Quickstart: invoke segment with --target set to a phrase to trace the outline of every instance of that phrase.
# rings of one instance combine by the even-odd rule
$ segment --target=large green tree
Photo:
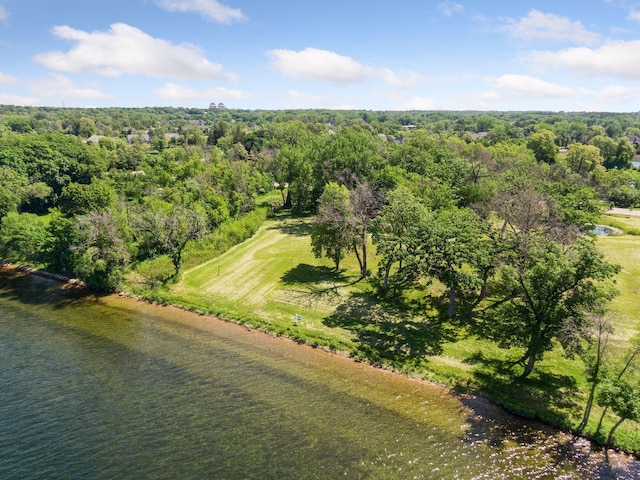
[[[607,262],[590,237],[581,237],[572,245],[562,245],[537,232],[531,232],[524,243],[520,241],[512,243],[513,248],[505,252],[505,258],[498,275],[498,294],[493,300],[493,305],[486,310],[483,327],[487,337],[494,340],[502,347],[520,347],[525,351],[515,363],[524,365],[523,378],[534,372],[536,361],[552,348],[555,339],[566,342],[567,338],[559,335],[568,322],[580,326],[587,322],[589,312],[600,311],[605,303],[612,299],[616,292],[607,281],[619,271],[619,266]]]
[[[484,229],[481,220],[472,210],[465,208],[452,207],[435,212],[430,220],[419,233],[420,248],[422,259],[422,268],[425,274],[439,280],[447,289],[449,300],[447,313],[450,318],[454,316],[457,295],[461,293],[475,291],[483,286],[483,278],[478,267],[489,262],[489,243],[484,234]]]
[[[131,257],[125,222],[121,214],[112,209],[101,212],[94,212],[77,217],[75,221],[72,236],[74,243],[70,246],[73,256],[73,272],[91,287],[101,290],[110,291],[117,290],[123,277]]]
[[[146,248],[156,254],[167,254],[171,259],[175,270],[174,277],[179,275],[182,264],[182,255],[188,242],[204,235],[209,231],[206,215],[198,205],[192,205],[188,207],[180,205],[169,205],[155,204],[137,213],[134,223],[137,231],[141,237],[141,243],[147,243]]]
[[[532,150],[537,161],[551,164],[555,162],[559,149],[555,143],[555,134],[551,131],[542,129],[531,134],[527,140],[527,147]]]
[[[419,264],[417,252],[419,234],[430,218],[430,214],[427,208],[405,187],[401,187],[389,193],[386,204],[381,209],[379,214],[372,222],[371,229],[373,242],[380,260],[379,264],[382,277],[382,292],[388,291],[391,282],[394,286],[409,283],[417,278],[419,274]],[[395,273],[391,275],[394,268]]]
[[[319,201],[318,213],[314,221],[311,238],[312,251],[317,258],[324,256],[331,259],[334,263],[336,271],[339,271],[340,262],[348,251],[354,246],[354,234],[351,225],[351,209],[349,192],[347,188],[334,182],[330,182],[325,187]]]

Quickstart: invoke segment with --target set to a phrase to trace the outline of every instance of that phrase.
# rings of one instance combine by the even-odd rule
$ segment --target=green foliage
[[[218,227],[211,233],[203,237],[194,240],[188,243],[183,254],[183,263],[185,268],[192,268],[217,257],[232,247],[252,237],[267,218],[267,208],[259,208],[236,220],[229,220]]]
[[[34,214],[26,213],[19,214],[15,212],[11,212],[5,216],[2,220],[0,228],[0,258],[10,262],[26,264],[37,264],[39,260],[47,238],[47,219],[38,216]]]
[[[62,193],[58,201],[58,205],[61,212],[70,217],[81,215],[85,215],[91,212],[101,212],[107,209],[113,205],[116,197],[116,192],[106,181],[94,179],[90,184],[71,183],[63,188]]]
[[[314,255],[318,258],[325,256],[334,262],[335,269],[339,270],[340,262],[348,250],[352,247],[354,240],[354,233],[350,226],[351,207],[348,188],[331,181],[325,187],[319,201],[318,215],[311,234],[311,244]]]
[[[19,174],[12,168],[8,166],[0,166],[0,220],[10,212],[16,212],[25,199],[28,182],[28,176]]]
[[[73,229],[74,244],[70,247],[73,253],[73,272],[88,285],[93,288],[106,291],[114,291],[118,289],[130,260],[130,254],[126,237],[126,231],[119,213],[112,209],[99,213],[95,212],[77,217]]]
[[[546,352],[552,349],[554,339],[568,340],[568,337],[559,336],[567,322],[579,327],[585,324],[587,313],[600,311],[606,303],[614,297],[617,291],[604,282],[619,272],[619,266],[608,263],[596,248],[593,240],[586,237],[580,238],[571,248],[567,248],[538,234],[527,237],[525,247],[515,247],[508,252],[509,258],[500,268],[498,296],[486,313],[483,323],[483,334],[499,343],[503,347],[521,346],[526,353],[515,363],[524,363],[524,377],[532,372],[536,361]]]
[[[554,132],[547,130],[538,130],[530,135],[527,141],[527,147],[532,150],[537,161],[550,164],[555,163],[559,149],[555,143],[556,138]]]
[[[572,171],[584,177],[594,170],[597,166],[602,164],[603,160],[599,148],[593,145],[584,145],[579,143],[570,144],[566,157],[566,163]]]

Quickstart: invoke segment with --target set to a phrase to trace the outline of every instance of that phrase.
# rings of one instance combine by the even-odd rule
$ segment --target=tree
[[[34,264],[38,263],[39,258],[47,237],[46,220],[34,214],[11,212],[2,219],[2,224],[0,230],[0,258],[7,261],[19,263]]]
[[[465,208],[452,207],[448,209],[443,209],[435,213],[430,221],[419,233],[422,255],[424,273],[437,279],[447,288],[449,297],[448,312],[449,319],[453,317],[455,312],[456,295],[464,291],[474,290],[482,286],[482,278],[476,268],[477,264],[486,262],[488,243],[483,237],[484,232],[480,220],[472,210]]]
[[[63,188],[58,203],[61,212],[68,216],[74,216],[87,214],[91,212],[101,212],[112,206],[116,197],[116,191],[106,181],[95,179],[89,184],[72,183]]]
[[[599,165],[601,165],[603,161],[599,148],[593,145],[584,145],[579,143],[575,143],[569,146],[566,158],[567,164],[572,171],[584,177],[585,177]]]
[[[616,376],[609,378],[609,384],[612,381],[617,382],[622,380],[626,373],[628,373],[632,368],[636,366],[636,361],[640,354],[640,337],[637,336],[632,339],[632,347],[630,351],[626,356],[626,359],[623,366]],[[604,419],[611,404],[606,401],[602,402],[602,404],[598,398],[598,403],[604,406],[596,430],[596,434],[600,433]]]
[[[552,349],[554,338],[565,344],[568,339],[560,334],[568,322],[581,327],[586,323],[588,313],[600,311],[605,303],[613,298],[617,292],[606,281],[619,272],[619,266],[608,263],[597,249],[593,239],[581,236],[573,245],[566,247],[537,232],[529,236],[525,248],[519,243],[514,243],[512,250],[508,251],[499,272],[498,290],[500,294],[486,312],[483,325],[485,335],[503,347],[523,347],[524,353],[514,364],[524,365],[523,378],[534,372],[535,362]]]
[[[590,139],[588,144],[599,148],[603,161],[603,165],[608,169],[612,168],[613,164],[615,166],[618,147],[615,141],[609,137],[605,135],[597,135]]]
[[[348,218],[350,219],[350,227],[354,232],[353,248],[360,266],[360,272],[361,278],[365,278],[368,274],[367,261],[367,252],[368,230],[369,225],[378,212],[382,204],[383,199],[381,195],[374,190],[368,182],[358,184],[354,190],[350,192],[350,200],[349,202],[350,210]]]
[[[351,209],[349,197],[349,192],[345,186],[330,181],[325,187],[319,201],[318,214],[314,222],[311,237],[312,250],[317,259],[325,255],[334,262],[336,271],[339,271],[340,262],[348,250],[353,247],[354,235],[350,223],[350,214]]]
[[[609,365],[609,358],[611,354],[609,347],[609,340],[613,330],[610,319],[602,313],[597,313],[588,316],[588,321],[585,329],[581,329],[577,326],[570,326],[567,332],[569,343],[576,339],[577,348],[583,360],[587,376],[587,380],[590,385],[589,395],[582,420],[576,431],[581,433],[588,424],[597,388],[607,376],[607,372]],[[581,346],[579,340],[581,338],[585,339],[586,347]]]
[[[373,242],[376,247],[377,253],[381,258],[380,263],[383,279],[382,291],[386,292],[389,288],[391,269],[396,265],[395,283],[405,283],[414,280],[418,274],[418,267],[416,247],[420,230],[428,223],[430,215],[426,207],[406,188],[400,187],[389,194],[387,204],[383,206],[377,217],[373,219],[371,227]]]
[[[143,235],[142,244],[147,243],[146,248],[158,254],[166,254],[170,256],[175,270],[174,279],[178,277],[182,263],[182,254],[188,242],[202,236],[208,232],[208,228],[206,216],[198,206],[193,205],[189,207],[181,205],[168,205],[163,208],[159,206],[148,208],[138,213],[134,222],[137,229]]]
[[[539,131],[532,133],[527,140],[527,147],[532,150],[538,162],[555,163],[559,149],[555,143],[555,135],[552,131],[546,130],[539,130]]]
[[[598,403],[602,406],[610,407],[617,416],[618,414],[619,419],[610,430],[606,441],[606,445],[610,445],[614,434],[617,428],[627,419],[635,421],[640,420],[640,389],[621,379],[614,379],[604,383],[598,395]]]
[[[15,170],[7,166],[0,166],[0,220],[10,212],[16,212],[26,198],[26,191],[28,184],[28,179],[26,175],[17,173]]]
[[[130,259],[128,243],[125,239],[125,230],[120,217],[112,208],[101,212],[94,212],[76,217],[72,234],[74,243],[70,248],[73,255],[73,271],[91,287],[101,290],[110,291],[115,291],[119,286]]]
[[[636,153],[634,145],[631,142],[627,137],[622,137],[618,139],[616,153],[616,158],[614,163],[612,164],[605,165],[606,168],[624,169],[628,169],[632,167],[632,161],[634,158]]]

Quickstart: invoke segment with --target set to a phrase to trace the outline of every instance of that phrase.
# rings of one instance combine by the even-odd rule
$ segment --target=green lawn
[[[334,272],[329,261],[315,259],[311,252],[309,219],[299,218],[289,218],[282,220],[268,220],[254,237],[228,251],[219,258],[193,268],[184,272],[179,283],[172,287],[173,296],[185,303],[215,307],[222,316],[262,326],[280,333],[296,333],[303,338],[309,338],[322,345],[328,345],[345,343],[344,349],[350,348],[351,334],[344,330],[329,327],[323,323],[356,287],[349,285],[357,280],[354,259],[348,258],[344,263],[346,274],[339,275]]]
[[[252,238],[224,253],[221,257],[185,271],[178,282],[162,293],[162,300],[181,305],[351,355],[357,358],[468,391],[481,392],[500,404],[529,417],[536,418],[570,429],[578,424],[586,397],[586,383],[581,362],[577,359],[567,359],[559,349],[547,354],[531,378],[520,380],[503,368],[519,352],[500,349],[493,344],[467,334],[467,319],[461,317],[450,322],[443,313],[446,303],[437,286],[405,295],[401,301],[384,301],[375,296],[369,281],[358,281],[358,266],[354,256],[346,257],[338,274],[328,260],[314,258],[311,252],[309,219],[284,217],[266,221]],[[598,243],[609,259],[623,266],[617,285],[622,293],[612,304],[612,313],[616,327],[615,339],[618,352],[622,352],[640,326],[636,310],[640,288],[640,237],[621,235],[599,238]],[[617,437],[626,448],[640,450],[640,435],[633,425],[623,424]],[[593,431],[600,412],[596,407],[587,431]],[[611,416],[605,425],[609,426],[616,420]]]

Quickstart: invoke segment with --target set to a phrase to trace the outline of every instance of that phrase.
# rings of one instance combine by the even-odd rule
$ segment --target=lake
[[[0,479],[204,479],[321,479],[354,478],[395,479],[640,478],[638,464],[624,456],[613,456],[610,464],[584,440],[573,442],[570,436],[541,425],[512,417],[484,400],[456,395],[444,388],[358,363],[346,358],[207,317],[116,296],[92,296],[48,280],[3,269],[0,278]]]

